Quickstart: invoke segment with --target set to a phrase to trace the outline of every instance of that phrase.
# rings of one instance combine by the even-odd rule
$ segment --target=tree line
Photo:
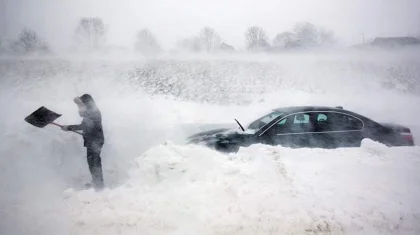
[[[291,30],[284,32],[280,32],[271,39],[263,28],[259,26],[249,26],[244,33],[244,37],[246,45],[246,50],[250,52],[275,52],[292,49],[325,46],[335,43],[334,33],[308,22],[303,22],[295,24]],[[73,33],[73,44],[75,50],[81,50],[87,52],[102,50],[107,47],[106,38],[108,32],[107,28],[102,19],[93,17],[80,19]],[[178,41],[175,46],[175,50],[199,53],[200,52],[212,53],[225,52],[235,52],[236,50],[233,46],[224,41],[214,28],[208,27],[204,27],[195,35]],[[51,49],[46,40],[42,38],[33,30],[27,28],[22,30],[17,39],[7,43],[0,39],[0,53],[5,52],[22,54],[41,53],[51,53]],[[164,52],[156,36],[149,29],[145,28],[138,31],[136,35],[134,47],[135,51],[144,55],[154,55]]]

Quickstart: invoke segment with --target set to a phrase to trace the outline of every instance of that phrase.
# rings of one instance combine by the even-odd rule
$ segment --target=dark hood
[[[94,100],[90,94],[83,94],[82,96],[74,98],[74,102],[79,105],[83,105],[88,109],[93,109],[91,110],[97,109],[96,104]]]

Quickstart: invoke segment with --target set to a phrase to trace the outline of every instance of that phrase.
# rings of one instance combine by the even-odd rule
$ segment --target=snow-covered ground
[[[130,172],[130,179],[124,185],[98,194],[93,191],[76,192],[68,189],[64,194],[64,202],[71,224],[70,234],[398,234],[418,234],[420,230],[420,209],[418,202],[420,177],[418,171],[420,164],[420,148],[399,148],[391,149],[367,140],[360,149],[320,150],[296,150],[258,145],[245,149],[234,155],[222,155],[201,147],[193,146],[178,146],[170,143],[153,148],[135,160]]]
[[[420,195],[419,184],[420,146],[391,148],[366,140],[361,148],[327,150],[319,149],[293,149],[256,145],[231,155],[221,154],[199,146],[186,146],[181,143],[187,135],[204,128],[204,124],[235,126],[234,117],[245,123],[276,107],[291,105],[340,105],[379,121],[399,123],[411,127],[416,141],[420,140],[420,125],[417,120],[420,113],[420,61],[417,51],[331,53],[323,54],[294,54],[279,56],[204,58],[162,58],[158,60],[124,59],[48,58],[0,59],[0,226],[1,234],[279,234],[419,234],[420,207],[416,203]],[[100,193],[80,189],[89,178],[84,150],[79,136],[61,131],[52,125],[40,130],[23,122],[24,117],[42,105],[64,115],[56,122],[71,125],[80,121],[72,98],[88,91],[93,95],[102,111],[106,138],[102,157],[108,189]]]

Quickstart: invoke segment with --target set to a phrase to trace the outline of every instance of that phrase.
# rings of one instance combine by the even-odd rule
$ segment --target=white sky
[[[249,25],[258,25],[263,27],[272,39],[276,33],[290,29],[298,21],[309,21],[315,24],[329,28],[345,43],[356,43],[362,40],[362,33],[368,38],[379,36],[393,36],[420,35],[420,0],[240,0],[109,0],[0,0],[0,38],[14,38],[24,26],[33,28],[55,48],[63,48],[68,46],[71,35],[80,17],[89,16],[97,16],[102,18],[109,28],[108,41],[113,44],[131,46],[134,40],[135,32],[139,29],[146,27],[152,30],[164,47],[169,48],[178,40],[198,33],[203,26],[209,26],[215,28],[226,42],[236,47],[244,47],[244,32]]]

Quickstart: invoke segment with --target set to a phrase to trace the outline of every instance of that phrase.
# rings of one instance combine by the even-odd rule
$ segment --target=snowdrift
[[[380,121],[406,125],[413,129],[416,145],[420,136],[420,127],[418,123],[420,95],[420,63],[417,51],[372,52],[302,53],[271,56],[246,56],[215,58],[161,58],[153,61],[136,58],[0,58],[0,108],[3,114],[0,118],[0,234],[55,234],[59,235],[88,234],[366,234],[419,234],[418,191],[419,180],[418,167],[419,147],[390,149],[367,141],[362,148],[333,150],[309,149],[296,150],[258,145],[245,149],[235,155],[225,155],[197,146],[161,145],[166,139],[178,144],[188,135],[209,124],[228,124],[237,127],[234,117],[244,124],[277,107],[293,105],[339,105]],[[75,190],[90,179],[82,139],[53,127],[38,129],[24,123],[23,118],[41,105],[63,114],[59,124],[73,124],[81,122],[71,98],[86,92],[90,93],[95,97],[103,115],[103,122],[107,142],[102,153],[104,176],[110,188],[102,193]]]
[[[98,193],[91,190],[77,191],[69,188],[63,195],[70,221],[68,234],[252,234],[418,234],[420,230],[420,206],[418,205],[420,177],[418,170],[420,166],[420,147],[389,148],[366,139],[362,147],[331,150],[319,149],[292,149],[260,145],[255,145],[241,150],[236,154],[222,154],[200,146],[182,146],[169,143],[152,148],[134,161],[130,171],[130,178],[124,185]]]

